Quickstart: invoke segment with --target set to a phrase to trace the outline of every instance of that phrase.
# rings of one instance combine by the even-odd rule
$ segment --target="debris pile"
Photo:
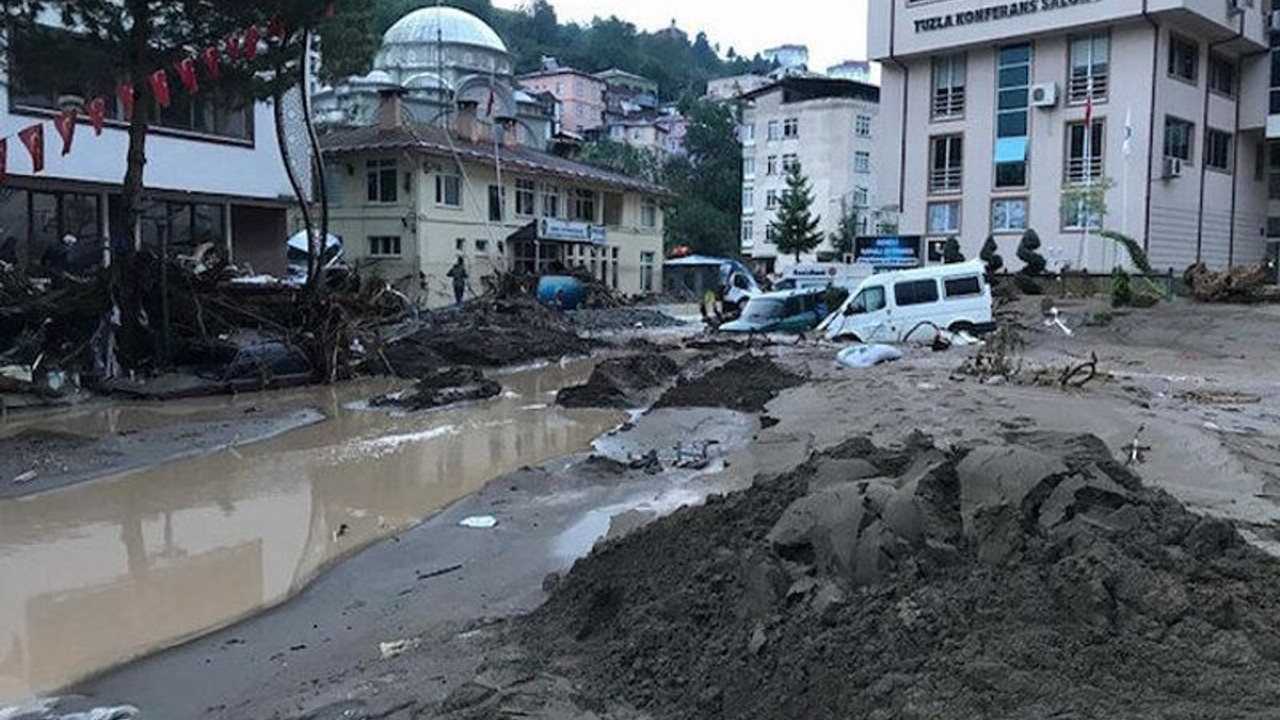
[[[502,393],[502,386],[497,382],[488,378],[477,368],[452,368],[432,372],[418,381],[410,391],[379,396],[371,401],[373,407],[397,407],[415,411],[431,409],[463,402],[477,401],[495,397]]]
[[[1223,272],[1210,271],[1204,263],[1198,263],[1188,268],[1184,274],[1184,280],[1193,297],[1201,302],[1230,303],[1243,303],[1265,301],[1280,301],[1280,288],[1275,287],[1276,270],[1266,260],[1255,264],[1238,266]]]
[[[586,332],[607,332],[624,330],[678,327],[685,325],[685,323],[659,311],[650,308],[625,307],[621,308],[587,309],[566,313],[566,318],[576,329]]]
[[[912,436],[904,447],[881,449],[858,437],[782,477],[675,515],[597,549],[558,583],[551,601],[512,630],[513,641],[445,704],[452,717],[492,717],[499,708],[559,708],[564,718],[652,717],[976,720],[995,717],[1246,718],[1270,718],[1280,699],[1280,562],[1247,544],[1228,522],[1193,515],[1170,496],[1143,487],[1097,438],[1035,432],[963,449],[937,448],[927,436]]]
[[[653,354],[643,354],[606,360],[600,363],[593,371],[586,384],[561,390],[557,398],[557,404],[571,408],[614,408],[623,409],[643,407],[649,399],[647,391],[667,383],[678,375],[679,368],[675,361],[663,355]]]
[[[783,391],[801,385],[804,379],[780,367],[770,357],[748,353],[740,355],[702,375],[691,379],[683,378],[657,401],[653,408],[688,407],[723,408],[750,413],[762,412],[767,404]]]

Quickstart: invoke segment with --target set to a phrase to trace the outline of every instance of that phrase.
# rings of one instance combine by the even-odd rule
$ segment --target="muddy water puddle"
[[[562,410],[553,405],[555,391],[585,381],[593,364],[584,361],[501,374],[506,394],[489,402],[428,413],[396,414],[365,409],[361,401],[397,386],[383,381],[155,408],[143,406],[101,408],[30,423],[47,429],[145,429],[150,424],[225,415],[251,405],[263,412],[314,407],[328,419],[268,440],[18,500],[0,500],[0,707],[52,690],[104,668],[236,620],[295,593],[329,562],[414,524],[501,474],[587,448],[593,439],[626,419],[616,412]]]

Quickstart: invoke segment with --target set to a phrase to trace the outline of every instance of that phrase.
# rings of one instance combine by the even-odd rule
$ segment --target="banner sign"
[[[1101,0],[1020,0],[1016,2],[1008,2],[918,19],[913,22],[917,33],[978,24],[994,21],[1022,17],[1037,13],[1093,4]]]
[[[855,261],[871,265],[878,270],[910,269],[922,266],[922,242],[920,236],[873,236],[869,237],[858,237],[855,241]]]
[[[543,218],[538,225],[538,235],[539,239],[545,240],[603,245],[607,244],[607,232],[605,227],[582,222],[569,221],[549,218]]]

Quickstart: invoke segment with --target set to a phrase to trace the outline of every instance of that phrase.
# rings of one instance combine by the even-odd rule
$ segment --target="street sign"
[[[602,245],[607,244],[607,231],[604,226],[594,225],[583,222],[569,221],[550,218],[544,218],[539,221],[538,228],[538,238],[544,240]]]

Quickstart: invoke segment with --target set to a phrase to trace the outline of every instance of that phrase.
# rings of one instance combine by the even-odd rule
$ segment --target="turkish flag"
[[[30,154],[34,173],[41,173],[44,168],[44,132],[43,125],[39,123],[28,127],[19,132],[19,138]]]
[[[243,38],[243,54],[246,60],[251,61],[255,59],[257,53],[260,36],[260,32],[256,26],[250,26],[245,30]]]
[[[218,50],[212,46],[202,51],[200,55],[205,67],[207,76],[211,81],[217,81],[220,76],[220,62]]]
[[[285,39],[285,27],[283,21],[278,17],[270,19],[268,26],[268,35],[277,42],[283,43]]]
[[[118,96],[125,119],[132,119],[134,111],[136,97],[134,84],[126,82],[119,85],[118,92]]]
[[[106,101],[102,97],[98,97],[91,100],[86,106],[86,113],[89,117],[96,136],[101,136],[103,130],[106,110]]]
[[[189,95],[193,95],[197,93],[199,88],[195,63],[191,58],[183,58],[175,63],[175,67],[184,88]]]
[[[61,154],[64,156],[68,155],[71,151],[77,123],[77,112],[73,109],[69,109],[64,111],[55,117],[54,122],[55,128],[62,139],[63,143]]]
[[[158,104],[163,108],[168,108],[170,104],[170,91],[166,71],[162,69],[152,73],[149,77],[149,82],[154,96]]]
[[[7,179],[7,138],[0,139],[0,184],[3,184]]]
[[[232,62],[239,62],[241,55],[241,43],[240,39],[235,33],[231,33],[225,38],[224,43],[226,51]]]

